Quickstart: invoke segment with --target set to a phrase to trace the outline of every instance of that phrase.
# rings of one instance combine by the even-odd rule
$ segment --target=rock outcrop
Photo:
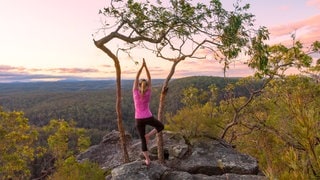
[[[198,138],[187,142],[183,137],[178,134],[165,131],[163,132],[164,148],[166,160],[165,164],[161,164],[156,161],[157,157],[157,147],[156,139],[151,140],[148,145],[151,159],[155,160],[148,166],[144,165],[143,157],[141,153],[141,144],[139,139],[132,139],[130,135],[126,135],[128,151],[131,163],[122,164],[121,156],[122,157],[119,141],[119,132],[113,131],[104,137],[100,144],[91,147],[85,152],[78,155],[77,159],[80,161],[88,159],[99,164],[104,170],[111,172],[105,179],[119,180],[121,179],[132,180],[140,179],[143,180],[154,180],[158,179],[169,180],[198,180],[203,179],[207,180],[230,179],[228,180],[237,179],[247,180],[256,179],[268,179],[260,174],[257,160],[250,156],[237,151],[230,145],[220,140],[216,140],[207,138]]]

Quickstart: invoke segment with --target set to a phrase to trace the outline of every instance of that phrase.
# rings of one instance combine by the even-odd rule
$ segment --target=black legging
[[[141,143],[142,151],[147,151],[147,145],[145,135],[145,131],[146,125],[149,125],[153,127],[157,130],[158,133],[162,131],[164,128],[164,126],[159,120],[155,119],[152,115],[152,117],[143,119],[137,119],[135,120],[136,124],[136,127],[139,133],[139,135],[141,139]]]

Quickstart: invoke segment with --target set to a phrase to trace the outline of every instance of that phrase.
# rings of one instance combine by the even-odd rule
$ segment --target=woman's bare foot
[[[145,162],[146,166],[149,166],[150,164],[150,160],[147,160],[146,158]]]
[[[143,154],[145,158],[145,165],[148,166],[149,166],[151,161],[148,154],[148,151],[143,151]]]

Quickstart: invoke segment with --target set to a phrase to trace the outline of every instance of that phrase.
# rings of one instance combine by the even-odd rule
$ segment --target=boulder
[[[219,139],[201,138],[193,139],[188,141],[179,134],[167,131],[163,131],[164,148],[165,164],[159,164],[157,161],[157,142],[156,138],[150,140],[148,147],[152,161],[150,166],[144,165],[144,158],[141,152],[141,144],[139,139],[132,139],[130,135],[126,135],[127,143],[127,147],[131,163],[123,164],[120,144],[119,143],[119,132],[113,131],[104,137],[101,143],[91,147],[86,151],[78,155],[77,158],[80,162],[86,159],[99,164],[107,172],[111,172],[106,179],[116,180],[120,179],[163,180],[189,180],[200,180],[232,179],[249,180],[254,179],[263,180],[268,178],[262,175],[258,175],[259,171],[258,163],[256,159],[248,155],[239,152],[229,144]]]
[[[250,156],[239,152],[229,146],[225,146],[225,145],[216,140],[204,139],[199,139],[191,144],[192,152],[189,156],[185,158],[180,160],[176,165],[178,170],[188,172],[194,174],[219,175],[227,173],[244,174],[258,174],[259,170],[257,160]]]
[[[135,161],[123,165],[113,169],[111,172],[111,179],[114,180],[125,180],[123,179],[130,180],[150,180],[161,179],[162,174],[168,169],[167,167],[156,162],[151,162],[149,166],[145,166],[144,161]]]
[[[161,180],[266,180],[268,179],[264,176],[252,175],[247,175],[231,174],[229,173],[221,175],[216,175],[210,176],[202,174],[191,174],[186,172],[180,171],[167,171],[162,175]]]
[[[102,169],[109,170],[114,168],[122,164],[123,160],[122,161],[122,156],[120,143],[120,139],[119,132],[115,130],[105,135],[100,143],[100,144],[92,146],[89,149],[82,153],[77,156],[78,161],[88,160],[92,162],[98,163]],[[126,140],[128,143],[128,148],[132,142],[133,142],[130,135],[126,133]]]
[[[176,159],[183,159],[187,154],[190,150],[189,146],[186,142],[184,138],[179,134],[170,132],[171,131],[165,131],[163,132],[164,146],[164,152],[166,159],[170,161],[174,161]],[[150,154],[153,158],[155,155],[157,159],[157,139],[155,138],[152,140],[151,140],[148,146],[150,147],[149,150]]]

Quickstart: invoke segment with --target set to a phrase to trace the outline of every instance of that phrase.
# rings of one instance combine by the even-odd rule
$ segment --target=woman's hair
[[[141,94],[144,95],[145,91],[146,92],[148,85],[148,83],[146,79],[141,79],[139,82],[139,89]]]

